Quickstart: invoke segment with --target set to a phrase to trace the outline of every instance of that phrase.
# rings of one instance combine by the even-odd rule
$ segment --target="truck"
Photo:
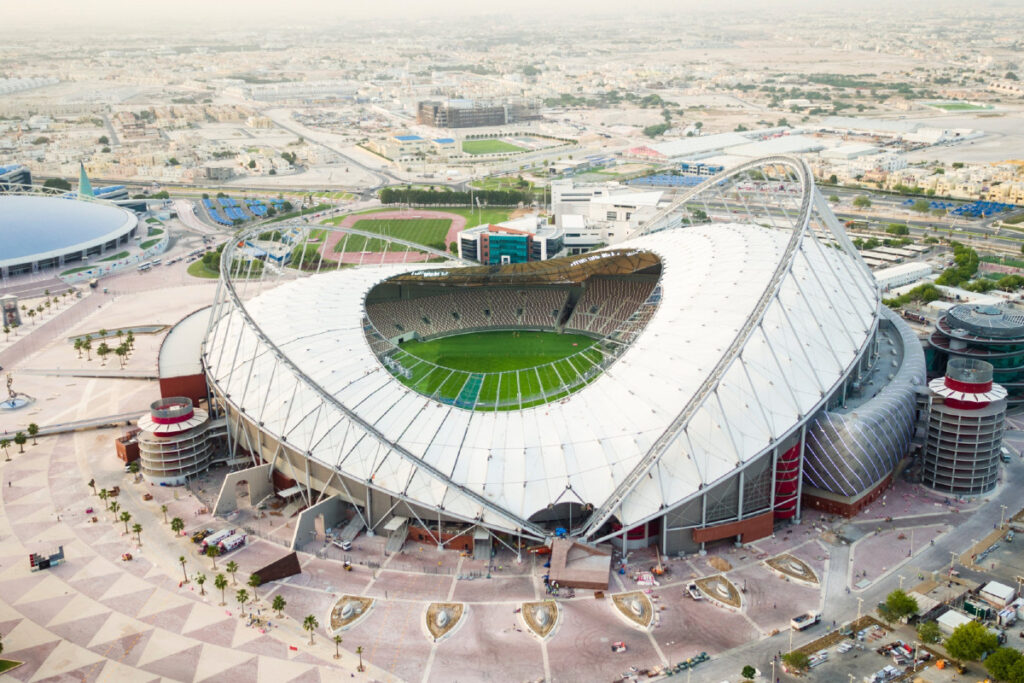
[[[201,545],[201,551],[205,553],[208,546],[218,546],[221,541],[235,534],[235,529],[229,528],[213,533],[202,540]]]
[[[223,540],[217,545],[222,553],[227,553],[244,545],[246,540],[246,534],[235,534],[230,536],[229,536]]]
[[[793,630],[802,631],[816,624],[820,623],[821,619],[820,613],[814,611],[810,611],[792,618],[791,621],[791,626]]]

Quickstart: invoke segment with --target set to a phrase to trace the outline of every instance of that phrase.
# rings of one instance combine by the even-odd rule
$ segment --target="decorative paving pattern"
[[[789,554],[784,554],[765,560],[765,564],[773,570],[785,576],[810,585],[817,585],[819,581],[817,576],[811,567],[801,560]]]
[[[330,625],[332,632],[343,631],[353,626],[367,616],[374,603],[374,599],[362,596],[348,595],[342,595],[331,611],[330,618]]]
[[[461,620],[463,615],[465,606],[461,603],[431,603],[427,608],[425,614],[425,625],[432,638],[436,641],[452,633]]]
[[[558,621],[560,609],[557,603],[552,600],[522,603],[521,614],[528,627],[532,632],[543,640],[552,634]]]

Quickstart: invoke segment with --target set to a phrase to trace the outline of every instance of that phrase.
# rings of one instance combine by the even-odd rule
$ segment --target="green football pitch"
[[[445,240],[451,224],[451,219],[361,219],[353,225],[353,229],[385,235],[432,247],[441,250],[445,249]],[[352,252],[364,251],[371,252],[385,251],[385,241],[356,235],[351,235],[337,242],[333,250],[336,253],[343,251]],[[405,251],[408,247],[398,244],[387,245],[387,251]]]
[[[521,152],[524,148],[501,140],[491,139],[478,140],[464,141],[462,145],[463,152],[472,155],[500,153]]]
[[[495,331],[464,334],[422,342],[406,342],[393,357],[409,374],[395,373],[400,380],[420,393],[460,407],[481,410],[505,410],[542,404],[566,396],[593,380],[600,372],[603,355],[594,345],[595,340],[582,335],[529,331]]]

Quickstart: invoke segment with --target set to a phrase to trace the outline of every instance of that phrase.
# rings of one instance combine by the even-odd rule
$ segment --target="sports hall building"
[[[591,253],[523,263],[478,265],[392,238],[387,254],[342,268],[342,260],[307,261],[301,277],[290,269],[248,268],[237,240],[223,250],[221,280],[201,350],[213,414],[225,418],[232,457],[249,457],[255,471],[301,496],[331,526],[354,524],[404,541],[406,536],[461,548],[534,543],[563,526],[576,541],[635,547],[657,544],[663,552],[692,552],[714,541],[744,542],[767,536],[781,523],[799,519],[805,505],[852,514],[878,495],[909,448],[926,371],[922,348],[906,324],[882,306],[875,280],[815,186],[806,163],[794,157],[770,157],[738,166],[687,191],[648,220],[636,238]],[[407,343],[494,330],[579,335],[587,341],[565,358],[511,371],[471,371],[445,359],[433,362],[409,353]],[[363,241],[371,235],[338,227],[338,239]]]

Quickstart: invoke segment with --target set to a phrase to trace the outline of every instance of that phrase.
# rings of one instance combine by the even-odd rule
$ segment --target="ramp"
[[[473,559],[481,561],[488,561],[491,556],[492,542],[490,534],[484,529],[478,528],[474,530],[473,537],[474,542]]]
[[[365,527],[365,522],[363,518],[357,514],[350,520],[341,531],[339,535],[341,541],[345,541],[352,542]]]

